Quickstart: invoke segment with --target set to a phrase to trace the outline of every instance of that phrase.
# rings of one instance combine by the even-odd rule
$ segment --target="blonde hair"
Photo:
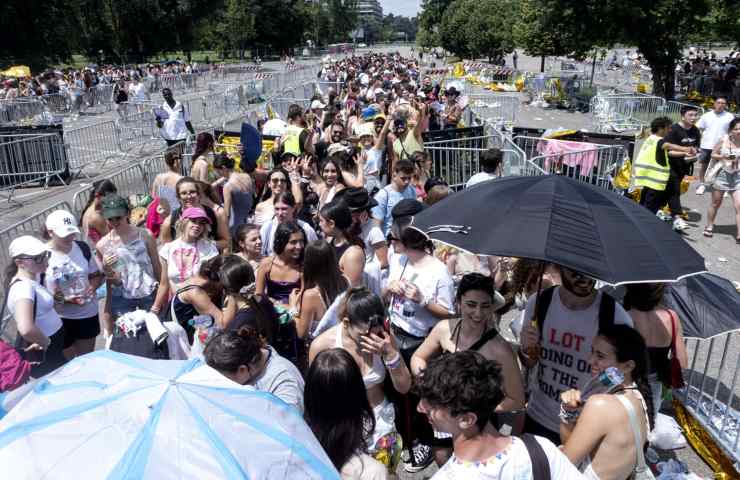
[[[182,238],[184,235],[185,229],[187,226],[187,224],[192,220],[188,218],[184,218],[180,217],[175,224],[176,238]],[[211,227],[212,226],[208,224],[204,226],[201,236],[196,240],[200,240],[209,235]]]

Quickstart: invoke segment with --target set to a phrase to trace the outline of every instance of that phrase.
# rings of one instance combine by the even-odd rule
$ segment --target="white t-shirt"
[[[129,90],[130,95],[132,96],[132,100],[137,101],[146,101],[146,88],[143,83],[139,82],[138,84],[131,84]]]
[[[195,244],[186,243],[183,239],[178,238],[173,241],[162,246],[159,251],[159,256],[167,262],[167,273],[170,284],[171,291],[173,292],[180,288],[185,281],[198,273],[202,263],[218,255],[219,253],[215,243],[209,239],[201,239]]]
[[[47,338],[56,333],[62,326],[62,322],[54,307],[54,300],[52,294],[38,282],[25,279],[21,279],[12,284],[8,293],[8,300],[7,307],[10,313],[15,317],[16,311],[16,305],[19,300],[27,299],[36,302],[36,311],[35,324]]]
[[[340,474],[342,480],[384,480],[388,479],[388,470],[384,465],[367,454],[361,453],[353,456],[342,466]]]
[[[190,121],[190,115],[188,110],[178,101],[176,101],[175,106],[171,108],[167,102],[164,102],[161,108],[167,113],[168,118],[164,119],[162,128],[160,130],[162,137],[167,140],[181,140],[186,138],[188,134],[186,123]]]
[[[367,264],[377,258],[371,246],[385,241],[386,240],[381,230],[372,220],[370,220],[363,225],[360,237],[366,245],[364,250]]]
[[[474,185],[485,181],[492,180],[498,178],[498,175],[494,173],[480,172],[474,175],[470,178],[466,184],[466,189]]]
[[[442,262],[435,258],[423,269],[418,270],[410,263],[405,255],[393,255],[389,260],[389,272],[388,281],[403,279],[405,281],[415,284],[425,298],[429,298],[430,302],[445,307],[450,313],[454,313],[454,282],[446,267]],[[419,337],[425,337],[431,329],[438,321],[437,317],[433,316],[426,307],[414,302],[405,302],[405,297],[393,295],[391,306],[391,322],[409,334]],[[412,309],[409,315],[404,315],[404,302]]]
[[[490,479],[503,480],[529,480],[533,479],[532,464],[528,451],[522,440],[517,437],[510,437],[513,441],[508,448],[485,461],[479,462],[469,462],[460,460],[454,455],[433,475],[432,480],[486,480]],[[576,480],[585,478],[561,451],[550,441],[543,437],[535,436],[535,440],[539,443],[548,459],[550,474],[552,479]]]
[[[77,243],[75,241],[70,252],[66,254],[52,250],[48,263],[48,267],[45,273],[44,282],[46,288],[51,292],[58,288],[65,292],[65,284],[69,285],[75,282],[89,286],[88,276],[99,271],[98,265],[92,253],[89,262],[85,257]],[[86,319],[98,314],[98,302],[94,296],[89,302],[79,305],[66,302],[55,307],[60,317],[67,319]],[[55,268],[66,275],[64,279],[55,281],[54,276]]]
[[[719,116],[712,109],[702,115],[696,125],[702,132],[700,148],[710,150],[714,148],[724,135],[728,133],[729,123],[733,120],[734,115],[726,111],[722,112]]]
[[[537,367],[537,388],[533,388],[528,405],[527,414],[547,428],[555,432],[559,431],[559,417],[560,393],[571,388],[582,388],[590,377],[589,359],[593,340],[598,330],[598,313],[603,293],[599,292],[593,304],[587,309],[575,311],[568,309],[562,304],[559,293],[560,287],[555,287],[544,323],[545,329],[542,333],[541,354]],[[534,315],[535,295],[531,295],[517,327],[519,336],[524,321],[530,322]],[[633,326],[632,319],[619,304],[615,303],[614,323]]]

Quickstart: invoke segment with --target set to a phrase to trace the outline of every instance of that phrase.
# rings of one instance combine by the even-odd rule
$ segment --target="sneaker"
[[[676,217],[673,222],[673,230],[678,231],[682,231],[688,228],[689,228],[689,226],[684,220],[679,217]]]
[[[434,459],[433,453],[431,447],[418,442],[413,445],[411,449],[410,457],[410,462],[404,463],[404,470],[409,473],[415,473],[423,470],[429,466]]]
[[[656,215],[660,220],[665,221],[671,221],[672,219],[671,215],[662,210],[659,210],[656,214]]]
[[[702,184],[698,186],[695,193],[697,194],[695,195],[702,195],[705,193],[706,189],[705,185]]]

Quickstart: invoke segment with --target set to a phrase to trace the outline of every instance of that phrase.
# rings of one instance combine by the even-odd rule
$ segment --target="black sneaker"
[[[434,458],[431,447],[418,442],[412,445],[410,456],[410,462],[404,463],[404,470],[409,473],[415,473],[423,470],[431,464]]]

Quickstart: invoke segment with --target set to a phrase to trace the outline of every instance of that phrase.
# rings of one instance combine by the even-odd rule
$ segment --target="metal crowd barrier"
[[[468,125],[489,123],[501,127],[512,128],[516,121],[520,103],[519,95],[513,94],[488,93],[484,94],[476,94],[468,95],[469,103],[468,109],[471,113]]]
[[[502,168],[502,175],[520,175],[527,160],[524,152],[506,135],[497,129],[487,128],[483,135],[471,136],[451,139],[424,141],[424,149],[432,157],[434,175],[442,177],[452,186],[464,185],[471,176],[480,171],[479,159],[481,153],[491,148],[498,148],[502,150],[504,156]]]
[[[613,189],[611,180],[624,159],[625,153],[622,145],[603,145],[584,142],[567,141],[567,145],[563,144],[561,140],[536,137],[517,136],[512,139],[523,151],[527,160],[522,175],[556,174],[570,177],[585,183],[590,183],[609,190]]]
[[[41,100],[34,98],[27,98],[23,97],[9,100],[0,100],[0,124],[7,123],[12,123],[41,114],[44,110],[44,104]]]
[[[601,133],[607,133],[612,131],[621,132],[631,130],[639,130],[649,125],[652,119],[660,115],[665,108],[666,101],[661,97],[639,94],[618,94],[616,95],[598,95],[592,98],[590,104],[590,110],[596,130]]]
[[[680,112],[683,107],[690,106],[697,109],[699,118],[706,111],[702,106],[686,103],[675,101],[666,101],[663,106],[658,108],[658,116],[665,116],[671,118],[674,122],[678,122],[681,118]]]
[[[64,139],[70,168],[75,176],[82,175],[87,168],[94,167],[103,168],[109,163],[126,156],[121,148],[120,130],[112,119],[97,123],[64,130]]]
[[[10,202],[17,187],[34,183],[40,183],[46,189],[51,179],[56,177],[62,184],[66,183],[62,177],[67,170],[67,163],[63,143],[61,137],[58,133],[48,133],[14,134],[0,134],[0,193],[5,192]]]
[[[740,370],[740,353],[731,345],[738,345],[738,331],[732,331],[707,339],[687,338],[686,343],[689,356],[688,370],[684,371],[685,389],[673,390],[673,394],[723,451],[737,469],[740,464],[740,419],[738,391],[738,377]]]

